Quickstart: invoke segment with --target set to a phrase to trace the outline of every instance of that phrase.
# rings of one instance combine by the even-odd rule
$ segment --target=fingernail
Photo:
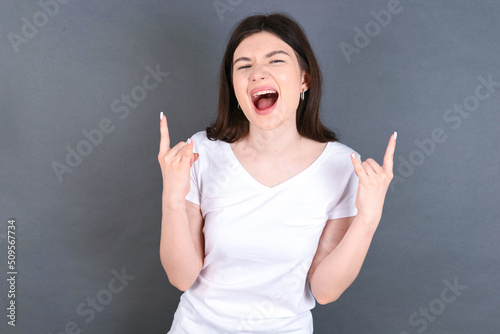
[[[356,158],[356,154],[354,153],[355,152],[351,153],[351,156],[353,159]]]
[[[163,112],[161,112],[160,115],[160,120],[162,120],[163,116]]]
[[[397,133],[395,130],[394,134],[394,138],[396,141],[397,137]]]
[[[191,138],[188,138],[187,140],[187,144],[190,144],[191,142]]]

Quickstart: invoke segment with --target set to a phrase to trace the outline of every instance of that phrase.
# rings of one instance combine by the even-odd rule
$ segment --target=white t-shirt
[[[196,281],[182,296],[169,334],[282,333],[308,334],[313,332],[312,315],[310,311],[316,304],[309,287],[308,272],[318,246],[319,239],[327,220],[357,215],[355,200],[358,184],[358,178],[354,171],[350,158],[351,148],[339,142],[329,142],[323,152],[305,171],[274,187],[268,187],[255,180],[241,165],[234,154],[228,142],[208,140],[205,130],[193,135],[194,149],[200,156],[191,169],[191,189],[186,199],[201,206],[204,221],[205,251],[204,266]]]

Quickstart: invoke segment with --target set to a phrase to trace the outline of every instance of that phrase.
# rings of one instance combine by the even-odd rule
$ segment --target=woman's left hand
[[[375,161],[370,158],[361,163],[355,153],[351,154],[351,160],[353,164],[355,172],[359,178],[359,185],[355,203],[358,210],[357,216],[361,217],[365,221],[370,225],[376,228],[381,218],[385,197],[390,183],[393,178],[393,158],[396,145],[396,132],[391,137],[388,144],[384,158],[382,167]]]

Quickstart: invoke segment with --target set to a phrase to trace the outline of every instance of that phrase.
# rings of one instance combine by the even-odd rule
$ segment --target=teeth
[[[256,93],[252,95],[252,97],[256,97],[260,95],[270,94],[275,93],[277,93],[277,91],[273,90],[265,90],[257,92]]]

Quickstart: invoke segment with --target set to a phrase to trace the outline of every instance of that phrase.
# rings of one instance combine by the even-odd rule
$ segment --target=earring
[[[305,97],[305,95],[304,88],[300,94],[300,99],[303,101]]]
[[[242,110],[241,109],[240,104],[238,102],[238,109]]]

